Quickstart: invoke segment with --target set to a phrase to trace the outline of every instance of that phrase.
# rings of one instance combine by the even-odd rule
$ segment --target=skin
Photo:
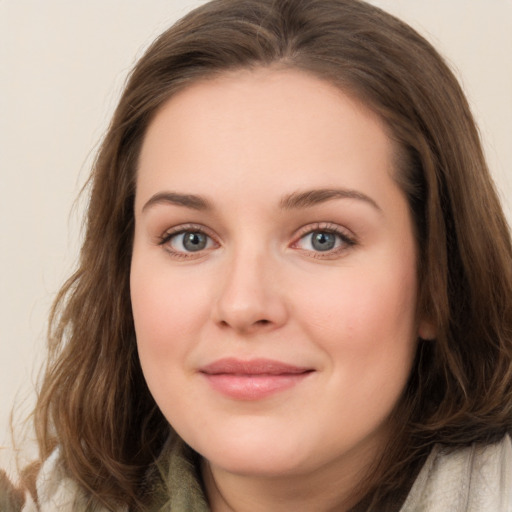
[[[379,117],[328,83],[295,70],[260,69],[229,74],[190,86],[166,102],[149,126],[140,155],[135,206],[136,225],[131,272],[131,294],[139,354],[145,377],[159,408],[182,438],[204,457],[203,477],[213,511],[346,510],[359,498],[355,489],[389,437],[389,416],[400,397],[410,373],[417,337],[430,327],[416,316],[417,274],[413,228],[406,199],[394,179],[394,148]],[[225,356],[241,359],[267,358],[310,369],[308,376],[289,388],[252,401],[232,398],[214,389],[199,369]],[[183,245],[183,231],[207,233],[205,249],[193,252]],[[311,231],[334,236],[334,249],[321,252],[312,242]],[[330,196],[315,194],[296,200],[305,190],[337,190]]]

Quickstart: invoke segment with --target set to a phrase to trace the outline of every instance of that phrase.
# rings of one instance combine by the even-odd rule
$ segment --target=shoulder
[[[476,444],[458,449],[436,446],[419,474],[400,512],[408,512],[420,510],[426,512],[439,512],[449,510],[453,512],[477,512],[485,510],[496,512],[512,512],[512,443],[508,434],[501,441],[491,444]]]

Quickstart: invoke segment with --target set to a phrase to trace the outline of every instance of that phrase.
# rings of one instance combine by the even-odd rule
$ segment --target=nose
[[[218,297],[213,309],[214,321],[223,328],[230,328],[240,333],[247,334],[273,330],[283,325],[288,317],[287,302],[280,284],[279,271],[278,266],[269,255],[238,254],[229,260],[226,264],[220,284]]]

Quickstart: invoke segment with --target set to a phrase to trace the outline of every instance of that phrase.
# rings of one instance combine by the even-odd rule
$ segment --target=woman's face
[[[173,97],[157,114],[146,134],[139,161],[135,207],[136,226],[131,271],[131,295],[140,360],[149,388],[167,420],[185,441],[217,467],[229,472],[257,475],[303,474],[327,467],[353,467],[369,461],[387,437],[386,421],[402,392],[409,375],[421,322],[416,318],[417,274],[413,228],[406,199],[394,180],[393,146],[377,116],[326,82],[300,72],[261,69],[230,74],[190,86]]]

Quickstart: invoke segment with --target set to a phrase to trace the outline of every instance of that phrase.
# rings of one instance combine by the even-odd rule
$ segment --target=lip
[[[238,400],[259,400],[296,386],[314,372],[314,368],[297,366],[274,360],[265,359],[242,360],[234,358],[224,358],[200,368],[199,372],[204,376],[214,390],[230,398]]]

